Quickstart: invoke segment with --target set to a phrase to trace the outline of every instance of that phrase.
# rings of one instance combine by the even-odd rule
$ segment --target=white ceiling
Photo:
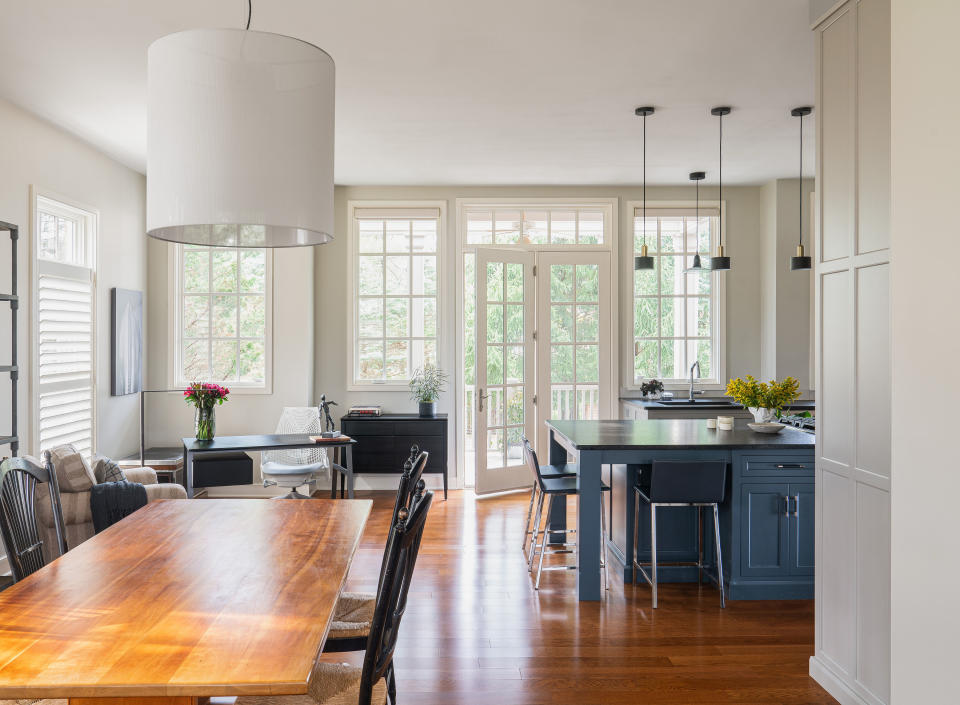
[[[708,113],[713,105],[730,104],[734,110],[724,121],[724,183],[754,184],[797,173],[797,123],[788,110],[814,99],[814,55],[807,0],[265,0],[254,0],[252,29],[292,35],[323,47],[337,64],[336,182],[342,184],[636,184],[640,178],[640,121],[632,112],[637,105],[654,104],[658,112],[648,119],[648,181],[663,184],[686,183],[689,170],[706,169],[710,183],[717,177],[717,119]],[[0,0],[0,95],[74,133],[133,168],[145,171],[146,50],[151,40],[190,27],[243,26],[247,17],[245,0]],[[812,148],[804,158],[812,174]]]

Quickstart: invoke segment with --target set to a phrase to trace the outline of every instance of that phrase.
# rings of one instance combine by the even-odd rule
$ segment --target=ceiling
[[[717,119],[709,114],[711,106],[729,104],[734,110],[724,121],[724,183],[756,184],[797,174],[797,119],[789,117],[789,108],[813,102],[814,55],[807,0],[339,0],[253,0],[252,29],[292,35],[318,45],[332,55],[337,65],[336,183],[343,184],[620,184],[640,182],[641,124],[632,110],[643,103],[658,109],[648,120],[648,182],[663,184],[686,183],[689,170],[707,170],[709,184],[717,177]],[[136,170],[145,171],[146,49],[153,39],[192,27],[242,27],[246,20],[245,0],[0,0],[0,95],[75,134]],[[804,156],[812,174],[813,149]]]

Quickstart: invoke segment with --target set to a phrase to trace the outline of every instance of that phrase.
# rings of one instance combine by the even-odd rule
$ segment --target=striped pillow
[[[50,449],[50,459],[56,473],[59,487],[62,492],[82,492],[90,490],[97,480],[85,458],[69,443]]]

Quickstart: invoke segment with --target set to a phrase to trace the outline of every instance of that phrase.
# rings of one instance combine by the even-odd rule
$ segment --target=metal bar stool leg
[[[540,532],[542,516],[542,512],[545,500],[545,495],[541,492],[538,499],[534,523],[532,530],[532,535],[531,544],[528,557],[528,572],[532,572],[533,568],[533,563],[536,555],[537,545],[537,539]]]
[[[698,587],[702,585],[703,565],[703,533],[704,529],[703,525],[702,506],[697,506],[698,532],[698,559],[697,563],[698,573]]]
[[[639,550],[638,546],[639,538],[639,512],[640,496],[639,491],[634,487],[634,525],[633,548],[633,563],[632,567],[633,573],[633,581],[636,585],[640,574],[639,565]]]
[[[651,519],[651,550],[652,606],[655,610],[657,607],[657,586],[658,582],[657,569],[657,551],[656,504],[650,503]]]
[[[535,590],[539,590],[540,581],[542,573],[546,542],[550,531],[550,517],[552,513],[553,495],[551,495],[547,504],[547,516],[546,523],[542,535],[540,549],[540,555],[536,579],[535,586]]]
[[[720,530],[717,504],[713,504],[713,509],[715,536],[718,586],[720,590],[721,603],[721,607],[725,609],[725,596],[723,570],[722,559],[722,554],[720,542]]]
[[[537,487],[535,482],[531,490],[531,491],[526,520],[523,539],[522,549],[525,553],[527,549],[527,542],[529,538],[532,518]]]

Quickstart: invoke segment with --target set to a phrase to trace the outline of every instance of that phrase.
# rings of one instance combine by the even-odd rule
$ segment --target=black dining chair
[[[36,487],[38,482],[47,484],[55,527],[55,531],[60,555],[66,552],[64,522],[56,473],[49,463],[41,466],[24,457],[12,457],[4,460],[0,465],[0,529],[7,552],[14,582],[20,581],[45,565],[36,514]]]
[[[324,647],[325,652],[361,651],[365,649],[375,608],[376,594],[361,592],[343,592],[339,597],[334,616]],[[415,499],[422,497],[425,490],[425,484],[421,478],[429,458],[429,453],[414,445],[411,449],[410,456],[405,462],[400,478],[391,520],[389,526],[395,525],[400,512],[405,509],[410,510]],[[386,550],[382,560],[378,586],[382,583],[387,559]]]
[[[355,702],[359,705],[381,705],[389,698],[391,705],[396,705],[396,686],[393,664],[400,624],[405,612],[409,590],[422,539],[426,520],[433,498],[433,492],[413,492],[411,508],[400,508],[395,524],[391,525],[385,555],[383,577],[379,587],[370,632],[366,642],[363,666],[358,666],[319,660],[315,662],[308,682],[308,695],[318,705]],[[303,705],[303,696],[240,696],[235,705]]]
[[[532,471],[532,484],[525,525],[522,549],[526,555],[528,551],[528,541],[531,543],[529,551],[534,551],[536,536],[531,526],[540,490],[540,486],[535,472]],[[538,464],[540,475],[546,478],[556,478],[569,477],[576,478],[578,474],[578,465],[574,463],[543,465]],[[525,438],[523,442],[528,443]]]
[[[657,582],[657,509],[664,507],[696,507],[698,515],[698,560],[694,562],[676,562],[660,564],[674,566],[695,566],[698,570],[698,581],[705,575],[719,586],[721,607],[725,607],[725,600],[718,506],[724,500],[726,485],[726,461],[655,461],[650,465],[642,468],[635,486],[634,541],[633,570],[635,584],[639,574],[652,586],[652,608],[658,608]],[[711,507],[713,512],[716,558],[716,577],[704,570],[703,555],[703,511],[704,507]],[[651,562],[639,562],[639,509],[641,500],[650,505]],[[651,569],[649,574],[646,567]]]

